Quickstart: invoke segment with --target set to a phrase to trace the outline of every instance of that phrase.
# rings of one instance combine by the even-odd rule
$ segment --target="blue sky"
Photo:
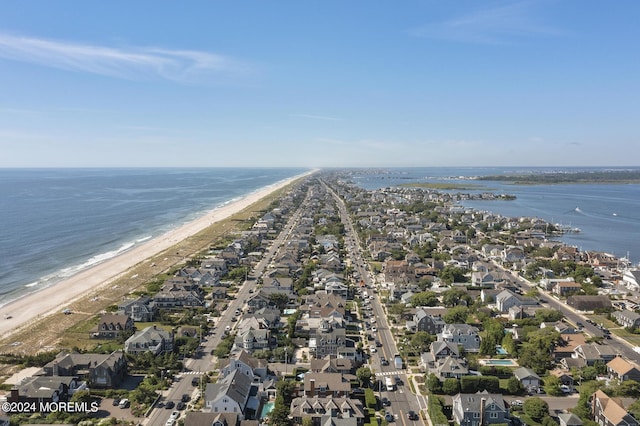
[[[610,3],[587,0],[490,1],[225,1],[113,1],[109,2],[8,0],[0,3],[0,167],[257,166],[635,166],[640,165],[640,57],[638,53],[640,2],[623,0]]]

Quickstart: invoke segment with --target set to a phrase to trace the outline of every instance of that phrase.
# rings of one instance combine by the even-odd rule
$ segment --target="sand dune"
[[[59,312],[69,303],[99,287],[103,286],[116,279],[139,263],[156,255],[188,237],[196,234],[214,223],[227,218],[239,212],[259,200],[299,178],[313,172],[309,172],[263,188],[236,201],[210,211],[201,217],[163,235],[148,241],[120,255],[81,272],[52,286],[26,296],[0,308],[0,338],[4,338],[23,325],[39,317],[46,317],[52,313]]]

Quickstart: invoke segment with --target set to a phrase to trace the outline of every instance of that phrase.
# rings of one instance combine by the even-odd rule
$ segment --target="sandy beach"
[[[153,239],[120,255],[81,272],[52,286],[28,295],[0,308],[0,338],[5,338],[22,326],[36,319],[43,318],[53,313],[59,312],[75,300],[107,285],[124,274],[131,268],[147,259],[151,258],[181,241],[205,229],[216,222],[223,220],[241,211],[259,200],[299,178],[314,172],[311,171],[266,187],[250,194],[243,198],[210,211],[201,217],[163,235]]]

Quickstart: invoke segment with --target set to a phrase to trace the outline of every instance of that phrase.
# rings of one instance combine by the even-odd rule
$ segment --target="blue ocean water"
[[[215,169],[1,169],[0,175],[0,305],[30,292],[37,290],[114,256],[195,218],[207,211],[269,185],[304,172],[301,168],[219,168]]]
[[[478,210],[489,211],[509,217],[538,217],[550,222],[578,228],[582,231],[576,234],[567,234],[562,237],[563,242],[586,251],[591,250],[610,253],[620,257],[628,257],[634,264],[640,262],[640,184],[573,184],[551,185],[514,185],[499,181],[489,181],[461,180],[468,177],[533,172],[599,170],[595,168],[431,168],[404,168],[400,169],[360,170],[354,177],[354,182],[365,189],[375,189],[415,182],[457,183],[481,186],[477,189],[460,191],[470,193],[488,191],[498,193],[516,195],[516,201],[467,201],[463,204]]]

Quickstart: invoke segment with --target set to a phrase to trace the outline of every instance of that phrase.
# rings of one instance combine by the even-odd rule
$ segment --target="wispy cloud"
[[[0,56],[8,59],[77,72],[83,72],[131,80],[158,78],[184,83],[200,82],[218,75],[239,71],[242,67],[231,58],[207,52],[190,50],[175,50],[152,47],[111,47],[5,34],[0,34]]]
[[[328,116],[317,115],[303,114],[290,114],[291,117],[296,117],[312,119],[318,120],[335,121],[343,121],[341,120],[343,119],[334,117]]]
[[[534,14],[533,7],[537,4],[530,1],[520,1],[480,10],[444,21],[432,23],[409,31],[412,36],[438,39],[459,42],[481,44],[512,44],[529,37],[538,37],[543,36],[548,37],[566,34],[566,32],[546,25],[534,22]]]

